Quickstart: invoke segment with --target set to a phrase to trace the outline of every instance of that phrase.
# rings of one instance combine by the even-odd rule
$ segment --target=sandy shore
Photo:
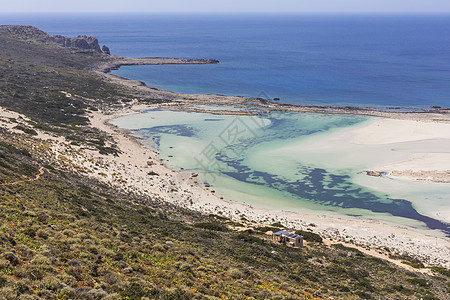
[[[182,206],[208,213],[222,214],[238,220],[243,217],[259,223],[268,224],[279,221],[289,227],[299,229],[311,229],[334,241],[350,242],[364,251],[375,251],[387,259],[389,253],[408,254],[417,257],[427,264],[450,267],[450,241],[438,233],[430,231],[422,231],[374,220],[327,215],[303,214],[296,212],[257,209],[248,205],[231,202],[202,187],[188,174],[181,174],[168,169],[157,160],[157,153],[145,148],[123,131],[108,125],[107,121],[126,114],[137,113],[143,106],[131,106],[123,111],[113,111],[108,115],[97,113],[91,116],[92,125],[114,136],[123,154],[117,158],[99,158],[108,161],[108,170],[96,178],[136,191],[147,193],[162,200],[172,202]],[[217,95],[189,95],[152,89],[141,83],[102,72],[97,72],[105,80],[120,84],[139,97],[148,97],[171,100],[156,106],[166,109],[205,112],[217,114],[236,114],[236,108],[243,114],[254,114],[279,110],[298,112],[363,115],[379,117],[385,125],[373,124],[363,130],[368,133],[366,137],[361,132],[353,142],[363,144],[370,140],[369,135],[376,135],[395,125],[398,129],[408,122],[410,128],[415,124],[419,127],[426,126],[428,132],[450,122],[450,110],[445,108],[419,109],[391,108],[386,109],[326,106],[296,106],[271,102],[266,99],[237,97]],[[442,169],[426,169],[427,162],[420,163],[414,174],[405,170],[413,166],[404,164],[404,169],[383,167],[379,159],[370,168],[374,170],[386,170],[390,176],[405,177],[409,180],[423,179],[423,171],[433,175],[426,179],[444,181],[447,175],[441,176]],[[209,109],[203,105],[220,105],[222,110]],[[160,176],[148,176],[149,169]],[[429,157],[438,157],[436,153],[428,153]],[[420,137],[415,133],[414,140]],[[398,136],[406,132],[397,132]],[[403,160],[399,159],[395,163],[399,163]]]
[[[397,177],[402,177],[415,180],[429,180],[437,182],[450,182],[450,123],[423,122],[408,120],[390,120],[382,119],[375,122],[361,130],[355,132],[356,136],[354,142],[360,145],[370,145],[389,146],[389,150],[379,155],[385,157],[394,152],[401,153],[402,159],[392,159],[389,163],[373,166],[377,171],[386,172],[388,176]]]
[[[426,263],[450,267],[450,243],[448,239],[435,233],[387,223],[376,220],[371,220],[333,215],[325,215],[303,214],[296,212],[259,209],[244,204],[227,201],[206,188],[200,187],[191,175],[176,172],[165,167],[157,158],[157,153],[142,146],[125,132],[108,124],[108,120],[127,114],[136,113],[141,107],[135,107],[135,109],[124,111],[109,115],[105,115],[98,112],[91,115],[92,125],[114,136],[118,146],[124,152],[118,157],[106,157],[97,155],[96,159],[102,159],[104,167],[101,171],[106,175],[94,175],[99,179],[113,184],[117,184],[123,188],[148,194],[159,199],[202,212],[219,214],[239,220],[243,217],[249,220],[265,224],[269,224],[279,221],[291,228],[300,229],[311,229],[334,241],[350,242],[365,251],[374,251],[386,259],[389,253],[408,254],[419,258]],[[149,171],[156,172],[160,176],[148,175]],[[357,141],[362,142],[361,136],[357,135]]]
[[[123,115],[135,113],[147,106],[136,106],[132,109],[125,109],[112,114],[104,114],[100,112],[94,112],[90,115],[91,125],[110,134],[122,152],[119,156],[101,155],[96,150],[70,145],[70,141],[38,131],[40,133],[34,139],[47,143],[60,167],[77,173],[83,176],[89,176],[129,192],[142,193],[156,199],[165,201],[208,214],[213,213],[229,217],[242,222],[242,218],[262,224],[269,224],[279,222],[292,229],[310,229],[327,238],[329,243],[342,242],[350,243],[364,252],[385,259],[389,259],[389,254],[406,254],[419,258],[426,264],[450,267],[450,243],[448,238],[440,237],[429,231],[423,231],[374,220],[326,214],[305,214],[289,211],[260,209],[244,204],[227,201],[207,188],[201,187],[191,175],[176,172],[165,167],[157,158],[157,153],[144,147],[126,132],[108,124],[109,120]],[[16,113],[0,110],[0,125],[13,131],[14,123],[9,122],[9,118],[23,119],[25,124],[26,118]],[[390,259],[405,268],[410,267]]]

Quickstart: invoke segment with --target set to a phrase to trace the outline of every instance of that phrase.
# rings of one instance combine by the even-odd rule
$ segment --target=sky
[[[0,0],[0,13],[55,13],[59,12],[82,13],[198,13],[450,13],[450,0],[123,0],[119,1],[114,0]]]

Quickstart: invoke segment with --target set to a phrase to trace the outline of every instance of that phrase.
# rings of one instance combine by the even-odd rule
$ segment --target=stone
[[[367,172],[366,170],[366,175],[371,176],[377,177],[381,177],[383,174],[383,172],[378,171],[374,171],[368,170]]]
[[[101,51],[105,54],[110,55],[110,51],[109,47],[108,47],[105,45],[103,45],[101,49]]]

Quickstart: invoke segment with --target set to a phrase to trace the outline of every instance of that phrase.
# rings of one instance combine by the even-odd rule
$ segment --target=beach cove
[[[118,145],[123,153],[116,159],[101,157],[108,169],[98,173],[97,178],[134,192],[145,193],[177,205],[207,213],[219,214],[237,220],[249,220],[265,225],[278,221],[293,229],[309,229],[335,241],[349,242],[366,251],[376,251],[386,259],[393,254],[414,256],[429,264],[449,265],[450,244],[448,238],[448,213],[447,202],[449,173],[447,164],[449,116],[446,108],[426,109],[288,105],[264,99],[217,95],[191,95],[153,89],[142,83],[101,72],[97,73],[106,80],[122,85],[139,96],[161,99],[159,104],[143,105],[136,102],[127,103],[115,109],[92,114],[92,125],[120,139]],[[332,156],[333,163],[338,163],[333,171],[347,180],[347,188],[356,185],[356,194],[363,193],[366,207],[345,207],[341,204],[333,205],[329,199],[323,198],[322,203],[302,202],[303,206],[293,203],[291,195],[280,195],[280,191],[269,190],[257,183],[261,178],[251,177],[253,194],[248,192],[249,185],[223,176],[211,183],[211,174],[218,177],[220,172],[199,171],[199,154],[204,153],[213,139],[219,139],[224,150],[228,145],[224,141],[223,130],[210,130],[219,124],[242,123],[243,119],[250,118],[250,122],[243,122],[251,137],[260,137],[255,132],[275,123],[268,115],[295,120],[304,118],[306,128],[315,122],[327,126],[314,128],[312,135],[305,137],[291,136],[293,144],[282,144],[272,154],[256,147],[252,157],[246,157],[245,162],[258,168],[270,166],[271,159],[259,164],[255,157],[284,157],[293,156],[292,150],[300,151],[304,160],[323,169]],[[338,173],[347,163],[354,168],[351,176]],[[208,133],[203,141],[191,143],[196,132]],[[109,124],[128,119],[131,123],[124,122],[123,129]],[[347,196],[341,192],[336,193],[342,200]],[[417,143],[423,146],[429,143],[430,147],[416,147]],[[274,204],[273,199],[281,200],[281,204]],[[325,176],[322,184],[330,179]],[[197,153],[197,161],[191,158]],[[391,210],[382,210],[391,205]]]
[[[98,113],[93,115],[92,124],[114,135],[118,140],[118,146],[124,151],[118,158],[108,157],[101,158],[106,169],[96,175],[97,178],[118,185],[117,177],[127,179],[126,188],[131,191],[147,193],[160,199],[206,213],[221,214],[239,221],[243,218],[264,224],[268,224],[279,221],[291,228],[309,229],[335,241],[350,242],[355,245],[381,252],[387,258],[389,253],[407,253],[432,264],[448,265],[449,250],[450,244],[447,238],[439,231],[432,231],[421,226],[416,222],[401,225],[391,222],[374,218],[363,218],[356,216],[346,216],[328,212],[320,213],[280,209],[269,209],[251,205],[250,200],[245,203],[232,201],[219,195],[210,188],[205,188],[203,184],[199,184],[198,178],[192,177],[190,172],[180,173],[172,170],[162,163],[156,152],[142,146],[142,140],[137,140],[124,131],[107,124],[108,121],[123,115],[132,115],[144,107],[137,107],[137,110],[128,110],[109,115],[105,115]],[[150,170],[160,176],[148,176]],[[370,179],[381,179],[371,177],[364,175]],[[101,173],[109,176],[97,175]]]
[[[133,192],[150,194],[162,200],[208,213],[222,213],[238,220],[244,218],[266,224],[278,220],[292,228],[310,229],[340,241],[349,241],[381,250],[385,247],[401,253],[405,252],[419,257],[426,262],[447,265],[449,254],[448,238],[442,229],[448,228],[448,209],[445,204],[447,192],[448,170],[446,152],[446,130],[444,125],[449,123],[449,110],[444,107],[384,107],[329,105],[294,105],[272,101],[265,94],[254,98],[208,94],[185,94],[162,90],[160,85],[146,84],[132,75],[125,76],[139,80],[129,80],[105,72],[127,65],[150,64],[158,71],[162,64],[189,64],[190,66],[168,66],[169,70],[197,68],[206,73],[209,67],[196,65],[197,61],[165,58],[131,59],[112,56],[94,69],[104,81],[121,85],[136,97],[135,101],[124,103],[115,107],[105,107],[89,116],[92,125],[111,134],[116,139],[121,153],[118,158],[88,152],[83,156],[73,154],[73,161],[79,168],[88,169],[96,178]],[[165,111],[197,112],[199,116],[208,113],[206,124],[212,127],[221,123],[219,115],[231,122],[238,116],[243,118],[288,113],[310,116],[311,121],[329,118],[329,115],[348,116],[348,120],[359,118],[341,127],[336,124],[320,132],[306,136],[288,136],[289,142],[274,148],[267,147],[277,139],[269,140],[254,147],[240,164],[265,175],[250,174],[244,182],[227,175],[220,180],[223,186],[219,186],[198,170],[198,164],[189,166],[186,162],[192,161],[192,157],[182,161],[181,144],[175,139],[183,137],[183,132],[176,133],[161,151],[136,133],[112,127],[105,123],[122,115],[135,114],[147,109],[161,109]],[[274,167],[276,171],[288,171],[288,177],[273,183],[283,189],[282,181],[289,182],[292,188],[298,183],[297,193],[309,189],[309,195],[299,195],[301,206],[293,201],[291,194],[281,195],[280,189],[268,193],[267,178],[280,177],[280,173],[269,174]],[[363,207],[351,207],[345,200],[348,190],[354,200],[363,194]],[[382,134],[390,132],[395,136],[411,136],[407,141],[391,139]],[[308,174],[319,173],[323,178],[302,182]],[[203,139],[196,150],[198,155],[209,144]],[[209,53],[201,54],[188,57],[223,58]],[[301,175],[296,175],[298,161],[304,164]],[[214,68],[227,67],[227,61],[218,64],[213,59]],[[437,192],[424,202],[424,194],[431,190]],[[392,216],[396,203],[405,209]],[[120,68],[133,75],[136,66]],[[314,200],[314,190],[320,186],[320,199]],[[68,91],[62,91],[68,97],[79,97]],[[160,104],[143,105],[147,99]],[[339,171],[344,166],[350,167],[343,174]],[[107,40],[108,44],[117,39],[115,35]],[[273,204],[273,199],[281,200],[280,205]],[[229,188],[238,185],[242,192]],[[391,209],[381,209],[379,205],[387,205]],[[214,139],[222,132],[213,131]],[[287,158],[284,163],[273,158]],[[198,60],[203,66],[209,60]],[[262,122],[257,127],[271,126]],[[413,132],[424,130],[422,136]],[[329,158],[336,167],[331,169]],[[381,224],[389,227],[380,231]],[[443,129],[443,135],[434,135]],[[367,116],[379,118],[367,120]],[[164,139],[171,135],[166,131]],[[198,177],[192,177],[192,173],[198,173]],[[149,129],[159,124],[150,124]],[[241,170],[233,172],[247,174]],[[53,150],[62,151],[59,146]],[[426,137],[436,137],[432,141]],[[356,134],[359,129],[363,135]]]

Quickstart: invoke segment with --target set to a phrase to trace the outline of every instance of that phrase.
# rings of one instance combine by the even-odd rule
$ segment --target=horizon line
[[[0,15],[14,14],[23,15],[54,15],[58,14],[85,15],[124,15],[450,15],[450,11],[422,12],[402,12],[398,11],[388,12],[370,12],[366,11],[356,12],[347,12],[343,11],[333,12],[215,12],[156,12],[107,12],[84,12],[80,11],[76,12],[61,11],[49,12],[23,12],[14,11],[10,12],[0,12]]]

